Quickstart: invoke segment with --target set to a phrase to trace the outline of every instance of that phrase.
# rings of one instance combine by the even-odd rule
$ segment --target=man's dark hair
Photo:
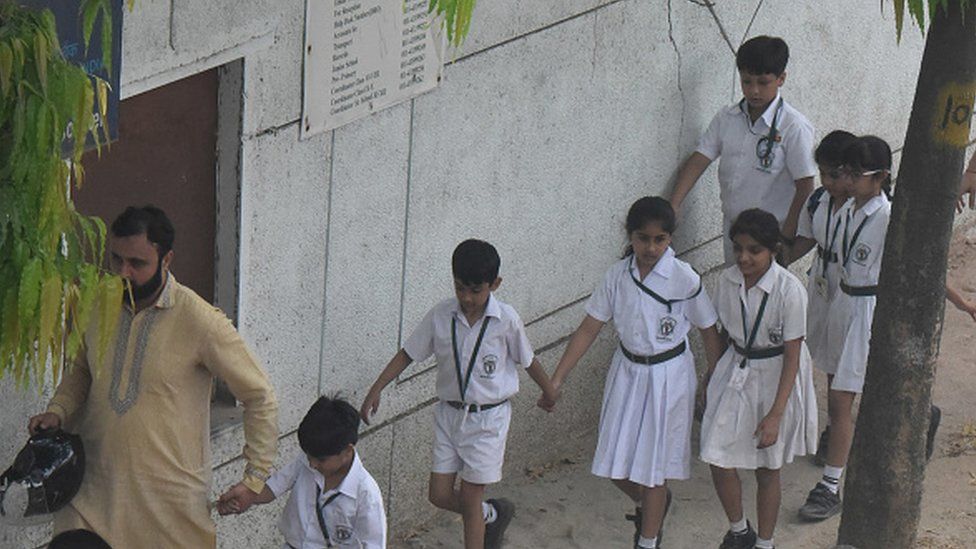
[[[784,73],[789,57],[789,49],[785,41],[780,38],[762,35],[754,37],[741,45],[736,54],[736,63],[738,70],[755,75],[772,74],[779,76]]]
[[[490,243],[475,239],[470,239],[462,242],[455,248],[452,258],[452,270],[454,277],[464,284],[470,286],[485,283],[492,284],[498,276],[501,261],[497,251]]]
[[[160,209],[151,205],[140,207],[129,207],[112,222],[111,229],[112,236],[123,237],[145,234],[148,241],[156,245],[159,251],[160,258],[172,249],[175,238],[175,230],[167,215]]]
[[[48,547],[50,549],[111,549],[110,545],[94,532],[82,529],[76,529],[74,530],[64,531],[53,538]]]
[[[346,401],[338,397],[329,397],[321,396],[311,407],[301,422],[298,429],[298,438],[300,447],[306,455],[319,459],[337,455],[349,445],[358,443],[358,431],[360,423],[360,417],[356,409]]]

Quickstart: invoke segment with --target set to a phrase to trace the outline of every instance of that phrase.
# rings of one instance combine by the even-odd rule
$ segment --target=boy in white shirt
[[[329,547],[354,547],[364,549],[384,549],[386,545],[386,519],[381,492],[376,482],[364,467],[355,449],[360,421],[358,413],[349,403],[337,398],[320,397],[312,406],[300,424],[298,431],[299,444],[304,452],[269,478],[263,491],[250,501],[222,497],[218,504],[218,511],[222,514],[243,512],[253,504],[269,503],[286,492],[291,492],[279,522],[279,528],[285,539],[283,549],[317,549]]]
[[[543,368],[535,357],[520,317],[512,307],[496,299],[492,294],[500,285],[500,259],[495,248],[487,242],[471,239],[458,244],[452,256],[455,297],[444,300],[431,309],[373,384],[359,412],[366,423],[378,407],[382,390],[402,373],[411,362],[421,362],[434,354],[437,364],[436,393],[440,400],[434,408],[435,434],[432,470],[429,483],[429,500],[436,506],[462,515],[465,549],[501,548],[504,531],[514,514],[514,504],[503,498],[484,501],[485,486],[501,481],[505,446],[511,414],[509,399],[518,391],[518,366],[522,366],[543,391],[542,406],[551,408],[558,396]],[[459,490],[454,487],[457,475],[461,478]]]
[[[785,82],[789,52],[787,44],[778,37],[758,36],[744,42],[735,56],[744,98],[737,103],[721,109],[714,117],[695,151],[680,169],[671,198],[672,207],[679,213],[683,201],[712,161],[720,157],[718,176],[723,217],[723,239],[726,266],[734,262],[731,243],[727,235],[732,222],[741,212],[753,208],[760,208],[773,214],[779,222],[787,244],[791,244],[796,232],[799,215],[813,187],[813,178],[818,170],[813,158],[814,142],[814,128],[807,118],[781,98],[779,89]]]

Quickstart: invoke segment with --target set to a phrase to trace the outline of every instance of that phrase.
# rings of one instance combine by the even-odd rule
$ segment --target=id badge
[[[744,387],[748,374],[748,367],[744,368],[741,368],[736,365],[733,367],[733,371],[728,384],[728,387],[737,391],[741,391]]]
[[[817,292],[821,297],[826,299],[828,296],[828,284],[827,280],[824,276],[820,275],[815,275],[814,279],[815,287]]]

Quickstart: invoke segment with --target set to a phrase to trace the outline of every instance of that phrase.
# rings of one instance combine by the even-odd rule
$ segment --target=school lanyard
[[[854,214],[853,208],[846,220],[844,229],[843,252],[843,266],[846,267],[850,258],[850,253],[853,249],[861,232],[866,224],[871,218],[873,214],[866,215],[864,219],[860,223],[856,229],[849,243],[848,242],[848,230],[850,221]]]
[[[702,290],[702,283],[700,279],[698,289],[690,296],[685,298],[671,299],[667,299],[661,296],[643,284],[633,273],[633,256],[631,256],[630,266],[628,267],[628,271],[635,284],[646,294],[667,307],[669,315],[672,311],[672,304],[692,299],[698,296]]]
[[[769,295],[769,294],[763,291],[763,297],[755,320],[750,334],[748,330],[746,319],[746,309],[744,301],[740,298],[740,307],[744,337],[748,334],[748,338],[745,348],[746,355],[751,351],[756,338],[760,324],[763,318]],[[740,369],[745,368],[748,359],[744,356],[739,365]]]
[[[760,138],[756,146],[756,152],[757,158],[764,168],[768,168],[772,163],[771,156],[774,145],[778,138],[779,133],[777,128],[778,118],[783,108],[783,99],[780,97],[774,112],[774,116],[767,135]],[[748,110],[744,108],[745,98],[740,101],[740,109],[748,116]],[[751,123],[750,125],[750,133],[751,131]]]
[[[465,396],[474,367],[479,350],[489,322],[490,318],[487,314],[485,314],[477,340],[470,357],[467,372],[462,379],[461,363],[460,354],[457,343],[456,324],[457,322],[456,317],[452,317],[451,329],[452,331],[452,345],[461,402],[464,402]]]
[[[830,237],[830,222],[832,213],[834,197],[830,197],[826,216],[825,231],[825,243],[827,247],[821,258],[822,264],[822,276],[826,278],[829,262],[829,258],[833,251],[841,222],[839,217],[834,225],[834,229],[832,237]]]
[[[320,488],[316,483],[316,491],[315,504],[318,523],[325,539],[327,547],[333,547],[330,536],[323,513],[326,506],[335,500],[341,493],[338,491],[327,498],[325,502],[320,507],[318,503],[322,493]]]

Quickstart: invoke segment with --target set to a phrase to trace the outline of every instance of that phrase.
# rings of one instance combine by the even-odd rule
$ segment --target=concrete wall
[[[738,98],[733,50],[747,35],[782,35],[793,48],[784,95],[813,121],[820,136],[835,128],[874,133],[901,147],[921,54],[921,34],[909,28],[898,46],[890,9],[881,14],[878,4],[831,0],[779,3],[758,1],[718,2],[713,12],[691,0],[567,0],[559,2],[480,1],[467,44],[448,64],[439,89],[329,133],[299,141],[305,2],[140,0],[124,22],[123,97],[127,97],[208,68],[243,59],[239,329],[266,364],[281,403],[282,460],[298,451],[293,431],[316,395],[341,391],[358,405],[369,385],[430,305],[453,292],[448,257],[459,240],[475,236],[495,243],[503,259],[499,297],[517,307],[543,363],[551,370],[582,313],[582,302],[624,245],[622,222],[628,206],[638,195],[666,193],[678,167],[716,111]],[[432,514],[425,497],[431,435],[430,420],[434,380],[429,364],[415,365],[385,392],[379,415],[360,443],[361,454],[387,497],[392,535]],[[525,375],[510,436],[507,474],[556,458],[597,421],[604,374],[614,343],[609,329],[575,372],[558,415],[547,416],[533,407],[538,391]],[[722,258],[714,167],[690,196],[674,246],[702,272],[714,268]],[[218,523],[222,547],[268,547],[275,542],[276,505]],[[42,407],[45,396],[17,392],[3,381],[0,458],[5,463],[22,443],[26,415]],[[239,478],[241,428],[224,431],[214,439],[215,494]],[[0,546],[38,546],[47,532],[2,530]]]

